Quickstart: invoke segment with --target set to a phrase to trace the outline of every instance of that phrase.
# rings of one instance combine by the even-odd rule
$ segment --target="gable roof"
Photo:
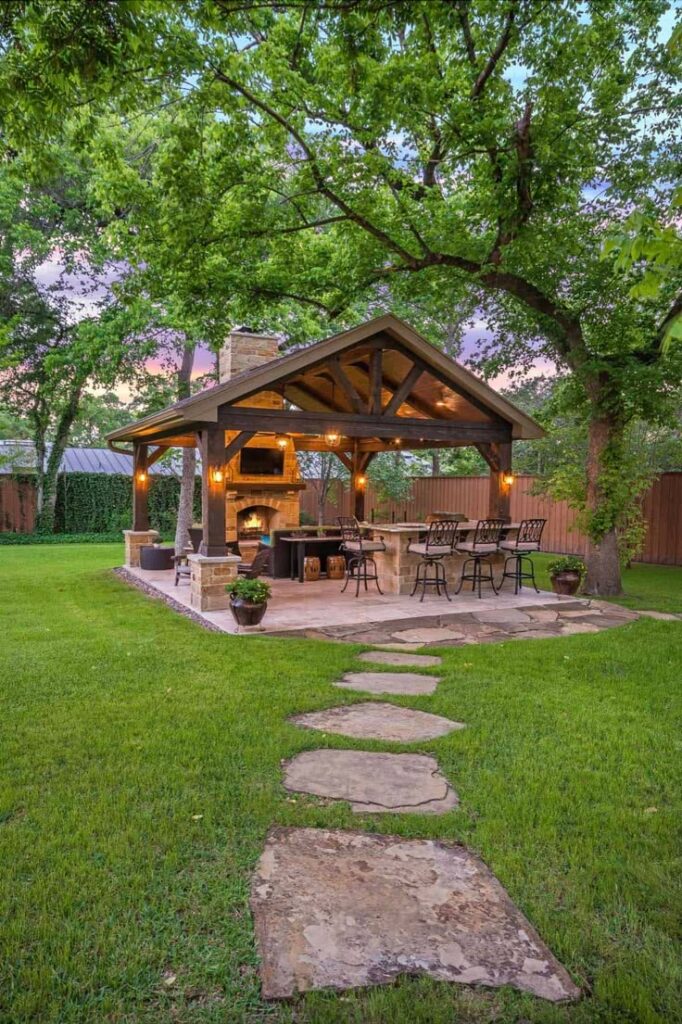
[[[503,420],[510,425],[512,439],[541,438],[545,432],[536,422],[463,366],[437,349],[406,323],[393,314],[388,313],[299,350],[293,351],[234,377],[108,435],[108,442],[139,440],[153,441],[154,435],[174,430],[191,432],[193,423],[217,422],[219,406],[242,402],[259,392],[276,389],[295,378],[380,336],[385,336],[391,348],[404,356],[418,361],[426,373],[445,386],[450,385],[474,416],[487,415],[494,420]],[[452,420],[453,416],[445,410],[441,413],[436,409],[430,415],[432,419]],[[305,410],[305,400],[294,404]],[[409,394],[403,404],[411,405]]]

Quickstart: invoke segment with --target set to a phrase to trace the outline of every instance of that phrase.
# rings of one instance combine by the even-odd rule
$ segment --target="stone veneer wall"
[[[200,611],[214,611],[229,608],[229,596],[225,591],[225,587],[237,574],[237,568],[240,560],[238,556],[209,557],[196,554],[191,554],[188,559],[190,566],[190,605]]]
[[[140,548],[155,543],[159,537],[158,531],[154,530],[143,531],[123,530],[125,547],[125,558],[124,565],[131,567],[139,567],[140,563]]]
[[[227,534],[230,541],[237,540],[237,519],[238,513],[253,505],[261,505],[275,510],[278,514],[276,518],[271,524],[270,529],[286,529],[298,527],[300,520],[299,493],[274,495],[272,491],[254,489],[246,495],[236,496],[236,492],[228,493],[227,498]]]

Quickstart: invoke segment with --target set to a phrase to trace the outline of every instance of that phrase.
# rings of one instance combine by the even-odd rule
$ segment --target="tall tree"
[[[140,306],[123,309],[115,302],[107,281],[112,270],[99,254],[98,224],[87,202],[85,178],[69,153],[62,150],[60,171],[39,184],[32,182],[25,166],[17,159],[0,170],[0,400],[6,408],[28,420],[36,454],[37,492],[36,529],[46,533],[53,529],[57,476],[65,450],[88,386],[108,386],[135,373],[152,349],[152,341],[139,330],[147,323]]]
[[[210,143],[181,117],[174,155],[187,171],[202,152],[215,206],[197,258],[200,279],[213,271],[214,310],[238,277],[252,315],[272,315],[273,302],[296,300],[311,318],[327,315],[341,321],[363,305],[402,302],[479,310],[493,337],[481,356],[497,369],[548,357],[575,377],[589,424],[589,446],[582,482],[589,538],[587,589],[598,594],[620,590],[617,533],[622,508],[624,436],[632,417],[655,422],[680,377],[674,346],[663,344],[682,289],[682,274],[674,267],[656,295],[637,297],[613,257],[603,258],[603,242],[612,225],[635,207],[660,220],[679,166],[678,102],[679,51],[664,45],[673,5],[664,0],[607,0],[542,4],[532,0],[434,0],[389,5],[380,0],[245,4],[238,0],[203,0],[176,7],[134,7],[136,24],[112,11],[103,42],[86,0],[70,0],[57,28],[62,43],[58,60],[44,57],[55,5],[46,3],[43,15],[11,18],[3,82],[18,95],[11,108],[10,137],[21,138],[22,110],[30,110],[49,75],[55,92],[102,102],[102,89],[92,71],[104,48],[103,77],[111,84],[118,61],[123,102],[129,104],[136,64],[141,88],[181,109],[190,102],[211,120]],[[83,39],[68,42],[68,24],[86,24]],[[177,223],[187,225],[191,209]]]

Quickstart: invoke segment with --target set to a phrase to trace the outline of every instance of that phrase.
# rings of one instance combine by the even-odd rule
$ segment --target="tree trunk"
[[[592,417],[589,424],[588,440],[586,504],[591,523],[596,519],[604,521],[605,527],[602,531],[589,530],[586,561],[587,573],[584,588],[586,593],[597,596],[615,596],[622,593],[621,573],[616,524],[608,522],[608,515],[603,515],[609,504],[606,480],[608,468],[606,463],[608,452],[618,445],[622,438],[622,428],[616,417],[603,414]]]
[[[439,476],[441,472],[440,450],[434,449],[431,454],[431,476]]]
[[[196,466],[196,448],[182,448],[182,470],[179,501],[175,535],[175,551],[179,554],[190,545],[189,529],[192,525]],[[178,401],[190,396],[191,375],[193,367],[196,346],[191,342],[184,347],[182,360],[177,377],[177,383]]]
[[[36,516],[35,532],[45,534],[54,533],[54,526],[58,476],[63,455],[68,442],[72,426],[78,414],[82,393],[83,383],[78,383],[73,387],[59,420],[42,478],[41,497],[39,510]]]

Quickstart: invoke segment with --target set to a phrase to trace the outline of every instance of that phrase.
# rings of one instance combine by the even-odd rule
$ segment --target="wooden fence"
[[[378,521],[421,521],[428,512],[438,510],[459,511],[474,519],[486,514],[488,498],[488,477],[425,477],[414,479],[410,497],[403,502],[379,504],[372,486],[368,487],[366,504],[367,516]],[[663,474],[646,494],[643,506],[648,529],[640,561],[668,565],[682,565],[682,472]],[[543,540],[544,549],[551,552],[584,554],[586,539],[574,528],[575,514],[564,502],[556,502],[531,495],[534,477],[518,476],[512,486],[511,519],[542,517],[548,520]],[[34,487],[30,481],[0,474],[0,532],[30,533],[34,526],[35,505]],[[335,481],[324,511],[324,522],[334,522],[336,515],[349,513],[349,494],[340,481]],[[317,496],[312,482],[301,494],[301,509],[312,521],[317,521]]]
[[[410,497],[404,501],[379,504],[372,486],[368,487],[366,502],[367,517],[379,521],[421,521],[428,512],[438,510],[461,512],[474,519],[486,514],[488,499],[488,477],[425,477],[414,479]],[[642,553],[638,560],[657,564],[682,565],[682,472],[663,474],[653,485],[644,498],[644,513],[648,528]],[[512,487],[511,518],[516,521],[525,518],[541,517],[548,520],[542,542],[545,550],[558,553],[585,554],[586,538],[574,528],[576,513],[564,502],[553,501],[530,494],[536,478],[518,475]],[[349,513],[349,493],[336,481],[325,509],[325,522],[333,522],[336,515]],[[310,485],[302,494],[301,507],[310,517],[317,518],[317,495]]]

